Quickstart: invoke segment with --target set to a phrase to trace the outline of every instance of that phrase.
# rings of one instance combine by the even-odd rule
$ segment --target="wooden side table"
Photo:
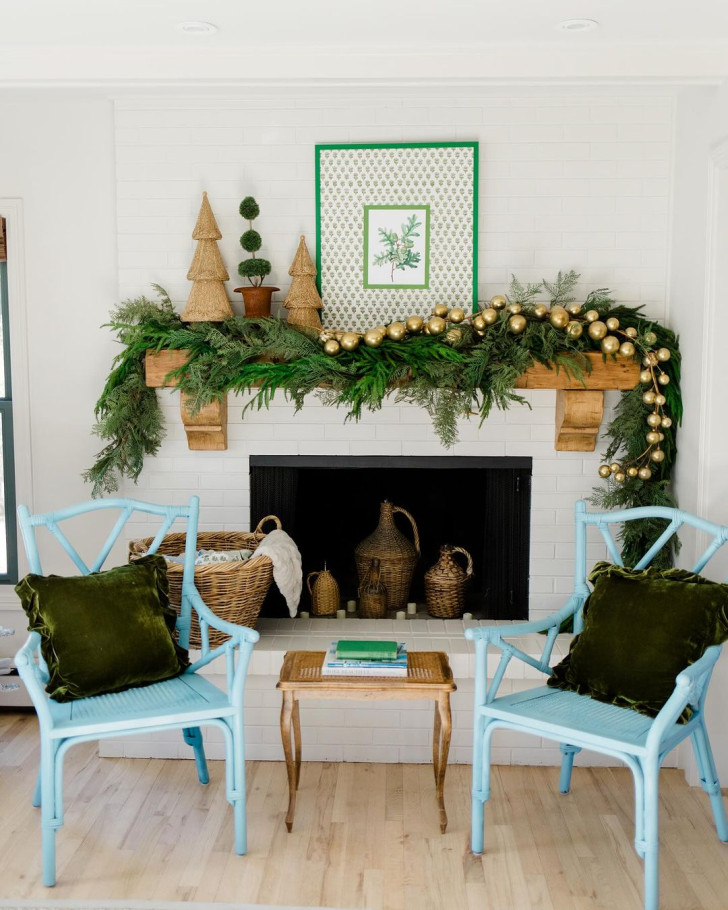
[[[444,805],[444,783],[451,733],[450,693],[456,689],[446,653],[440,652],[409,652],[407,677],[376,677],[370,676],[322,677],[321,669],[325,655],[325,651],[289,651],[285,655],[277,688],[282,689],[281,733],[286,762],[289,788],[289,802],[286,820],[287,831],[292,831],[301,762],[301,735],[299,709],[299,700],[306,698],[328,698],[373,700],[392,699],[431,699],[435,700],[433,744],[433,767],[440,814],[440,829],[444,834],[447,824],[447,817]]]

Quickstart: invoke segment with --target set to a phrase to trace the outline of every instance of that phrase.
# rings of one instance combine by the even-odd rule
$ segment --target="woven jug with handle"
[[[315,571],[308,574],[306,581],[312,602],[311,611],[314,616],[325,616],[336,615],[340,605],[340,593],[338,584],[331,572],[326,569],[326,563],[322,571]]]
[[[425,593],[428,613],[438,618],[450,619],[462,616],[465,603],[465,588],[473,573],[473,564],[471,556],[464,548],[442,544],[438,561],[424,573]],[[467,566],[464,570],[455,560],[455,554],[462,554],[467,559]]]
[[[358,544],[354,551],[360,588],[366,579],[373,558],[379,559],[380,563],[381,580],[386,589],[387,610],[403,610],[408,600],[411,582],[415,567],[420,554],[420,545],[418,529],[414,519],[406,510],[385,500],[381,503],[379,523],[374,532]],[[409,520],[412,529],[414,542],[410,541],[395,525],[393,516],[397,513],[401,513]]]

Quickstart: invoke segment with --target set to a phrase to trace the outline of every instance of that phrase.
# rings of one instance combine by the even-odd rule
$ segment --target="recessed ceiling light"
[[[575,18],[573,19],[568,19],[558,23],[557,28],[559,30],[567,32],[582,32],[594,30],[598,28],[599,24],[596,20]]]
[[[192,35],[207,35],[215,33],[218,29],[217,26],[211,23],[200,21],[184,21],[177,24],[176,28],[184,33]]]

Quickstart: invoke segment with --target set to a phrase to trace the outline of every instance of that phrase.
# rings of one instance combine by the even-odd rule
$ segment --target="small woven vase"
[[[311,611],[314,616],[335,616],[340,604],[340,593],[338,584],[332,573],[325,568],[323,570],[309,573],[306,581],[312,602]]]
[[[464,610],[466,585],[472,576],[473,564],[470,554],[463,548],[445,544],[440,547],[440,556],[437,563],[425,572],[425,596],[429,614],[438,618],[450,619],[461,617]],[[464,555],[468,561],[465,571],[454,559],[456,553]]]
[[[386,588],[381,579],[381,569],[380,560],[375,557],[371,561],[367,577],[359,589],[359,615],[365,618],[382,618],[386,616],[387,604]]]
[[[386,589],[386,604],[388,610],[403,610],[408,600],[412,577],[420,552],[420,545],[418,529],[413,517],[405,510],[387,501],[381,502],[379,524],[373,533],[359,543],[355,549],[355,557],[360,589],[366,580],[373,557],[380,560],[381,580]],[[397,512],[405,515],[411,524],[414,540],[414,544],[395,526],[394,516]]]

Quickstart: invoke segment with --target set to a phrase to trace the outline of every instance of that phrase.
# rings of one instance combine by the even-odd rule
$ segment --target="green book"
[[[337,659],[378,660],[394,660],[397,656],[397,641],[389,641],[369,640],[359,641],[339,640],[335,651]]]

